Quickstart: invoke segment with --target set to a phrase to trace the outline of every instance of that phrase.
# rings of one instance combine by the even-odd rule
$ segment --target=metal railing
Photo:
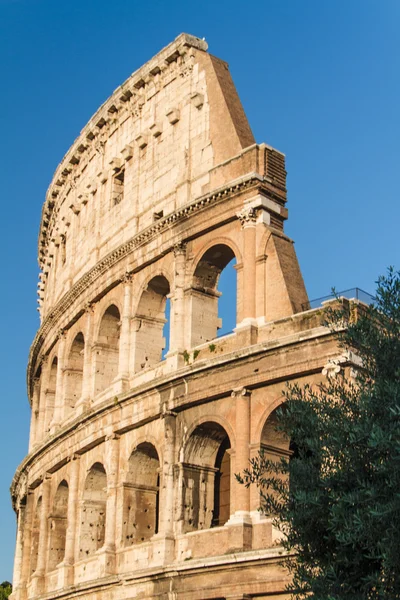
[[[360,301],[368,305],[372,304],[375,299],[372,295],[359,288],[351,288],[346,290],[338,292],[333,292],[329,295],[314,299],[302,304],[302,310],[304,311],[320,307],[325,302],[332,299],[339,298],[343,297],[350,300],[355,299]]]

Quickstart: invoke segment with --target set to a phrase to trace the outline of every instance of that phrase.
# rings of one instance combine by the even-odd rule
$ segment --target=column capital
[[[182,242],[179,242],[173,246],[173,251],[175,256],[186,255],[186,249],[187,245],[186,243],[181,241]]]
[[[233,389],[231,393],[231,397],[250,397],[252,392],[251,390],[242,386],[241,387],[235,388]]]
[[[120,281],[125,284],[129,284],[132,283],[134,277],[132,272],[127,271],[121,276]]]
[[[67,331],[66,330],[61,328],[61,329],[58,330],[57,335],[57,341],[58,339],[61,343],[62,342],[66,340]]]
[[[120,439],[120,435],[114,432],[105,436],[105,441],[115,441]]]
[[[92,315],[94,312],[95,307],[95,303],[93,302],[87,302],[84,306],[84,312],[87,314]]]
[[[236,215],[239,220],[240,220],[242,228],[244,228],[256,225],[257,215],[258,212],[256,208],[250,206],[246,206],[240,211]]]
[[[81,455],[76,452],[73,453],[67,457],[67,462],[74,463],[72,462],[78,461],[81,457]]]
[[[177,413],[169,409],[168,410],[164,403],[162,409],[160,416],[161,419],[168,417],[177,417]]]

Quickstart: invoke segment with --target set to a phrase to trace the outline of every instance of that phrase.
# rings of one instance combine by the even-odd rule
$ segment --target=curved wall
[[[56,171],[43,210],[39,247],[41,274],[39,300],[42,323],[31,349],[27,375],[32,417],[29,453],[15,475],[11,492],[19,520],[14,579],[15,599],[80,595],[92,599],[164,598],[185,599],[264,597],[282,597],[286,576],[280,564],[279,542],[269,519],[260,517],[258,491],[239,486],[234,477],[262,447],[277,457],[289,451],[272,433],[273,411],[281,401],[284,380],[318,381],[322,367],[338,350],[318,311],[300,312],[307,297],[291,240],[284,234],[286,192],[284,155],[264,144],[256,145],[225,63],[208,54],[205,42],[183,34],[119,87],[88,123]],[[218,277],[233,257],[237,262],[236,330],[219,338]]]

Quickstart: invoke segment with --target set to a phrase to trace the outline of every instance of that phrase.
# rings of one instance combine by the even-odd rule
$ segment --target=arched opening
[[[183,532],[209,528],[215,526],[222,526],[230,517],[230,440],[224,428],[215,422],[206,422],[195,429],[188,441],[185,453],[185,461],[182,465],[183,496],[182,500],[183,512]]]
[[[80,331],[76,336],[72,344],[69,354],[64,375],[65,373],[65,416],[67,416],[75,406],[77,402],[81,397],[82,393],[83,370],[84,364],[84,336]]]
[[[108,388],[117,376],[118,372],[119,350],[120,322],[120,314],[118,309],[115,305],[111,305],[105,312],[101,320],[98,337],[95,347],[96,372],[95,377],[95,393],[97,394]]]
[[[277,408],[267,417],[262,430],[261,437],[260,449],[266,459],[274,462],[278,462],[283,458],[289,460],[293,454],[294,448],[289,439],[278,427],[279,422],[277,415]]]
[[[39,545],[40,528],[40,524],[42,508],[42,499],[40,496],[37,501],[32,525],[31,544],[30,569],[31,576],[36,570],[37,566]]]
[[[68,495],[69,491],[67,481],[63,480],[59,485],[56,492],[50,517],[50,539],[48,561],[48,566],[49,570],[54,569],[57,565],[63,561],[65,553],[66,534],[67,526]]]
[[[48,432],[52,421],[54,416],[56,389],[57,379],[58,361],[57,357],[54,357],[51,364],[48,381],[48,384],[45,397],[46,397],[45,418],[45,431]]]
[[[158,454],[153,445],[149,443],[141,443],[132,453],[129,460],[127,479],[123,487],[124,492],[123,535],[123,546],[129,546],[146,541],[158,532],[159,522],[159,499],[160,477],[160,466]]]
[[[135,345],[135,355],[134,366],[135,372],[139,371],[156,364],[161,361],[169,346],[169,340],[167,341],[164,336],[164,332],[169,330],[167,323],[167,297],[170,292],[170,288],[168,280],[163,276],[160,275],[155,277],[148,283],[147,288],[143,291],[134,320],[134,326],[136,334]]]
[[[195,270],[191,292],[191,313],[192,317],[191,340],[192,347],[206,342],[216,338],[219,330],[223,334],[227,333],[235,327],[236,323],[236,273],[233,267],[236,262],[235,254],[230,247],[224,244],[217,244],[206,251],[198,263]]]
[[[99,463],[95,463],[90,469],[86,478],[83,495],[81,514],[79,554],[79,558],[83,559],[93,554],[104,545],[105,539],[106,510],[107,492],[107,477],[103,465]]]

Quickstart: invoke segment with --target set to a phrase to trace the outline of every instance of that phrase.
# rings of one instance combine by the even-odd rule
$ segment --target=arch
[[[218,330],[222,328],[222,320],[218,315],[225,312],[219,300],[222,294],[218,289],[221,274],[228,266],[236,261],[236,255],[231,246],[225,243],[213,243],[199,258],[193,272],[190,294],[192,323],[191,321],[190,343],[192,347],[204,343],[217,337]],[[237,300],[233,304],[234,314],[231,325],[235,325],[237,320]],[[232,309],[232,298],[225,294],[229,301],[229,308]],[[236,276],[234,276],[231,286],[237,287]],[[237,298],[237,288],[233,296]]]
[[[48,561],[48,566],[49,570],[54,569],[57,565],[63,561],[65,553],[65,549],[67,525],[67,517],[69,490],[67,481],[63,479],[58,486],[54,499],[52,509],[50,516],[50,539]]]
[[[141,294],[134,320],[135,339],[134,348],[134,370],[136,372],[156,364],[162,360],[164,350],[169,346],[169,342],[164,338],[164,330],[167,323],[166,313],[167,303],[167,298],[170,292],[170,283],[164,275],[156,275],[150,279]]]
[[[143,442],[136,447],[129,459],[126,480],[123,485],[123,546],[129,546],[146,541],[158,532],[159,520],[160,461],[156,448],[150,442]]]
[[[37,501],[35,509],[34,516],[32,524],[31,543],[30,568],[30,573],[31,575],[35,572],[37,567],[39,546],[40,528],[40,524],[42,508],[42,497],[40,496]]]
[[[293,447],[289,438],[281,431],[277,429],[278,422],[277,415],[277,411],[283,403],[279,403],[269,414],[262,427],[260,441],[260,449],[267,460],[278,462],[283,458],[289,460],[293,453]],[[281,477],[283,481],[287,481],[287,475],[276,475],[276,477]]]
[[[85,341],[82,332],[79,332],[75,337],[71,345],[67,360],[64,374],[65,376],[65,417],[69,414],[75,406],[77,402],[81,397],[82,393],[83,374],[84,364],[84,355]]]
[[[119,352],[120,322],[120,312],[118,308],[115,304],[111,304],[105,311],[100,322],[97,339],[94,346],[95,358],[95,396],[109,387],[118,374]]]
[[[214,421],[206,421],[196,427],[188,438],[184,451],[184,461],[182,465],[182,482],[183,532],[209,528],[222,525],[229,519],[230,511],[230,481],[231,477],[230,460],[230,439],[225,429],[219,424]]]
[[[79,559],[83,559],[93,554],[104,545],[105,539],[106,512],[107,492],[107,476],[104,468],[101,463],[97,462],[90,468],[86,478],[83,492],[81,512],[80,527]]]

